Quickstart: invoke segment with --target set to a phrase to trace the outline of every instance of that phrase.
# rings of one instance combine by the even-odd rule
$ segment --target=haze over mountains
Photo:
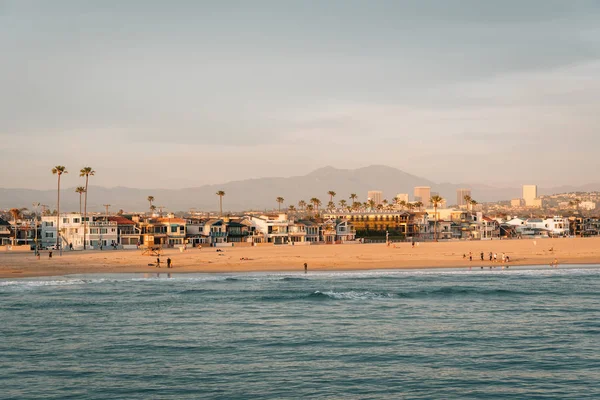
[[[454,183],[436,183],[430,180],[412,175],[395,168],[379,165],[373,165],[368,167],[356,169],[339,169],[332,167],[320,168],[304,176],[282,177],[272,177],[235,181],[222,184],[180,189],[141,189],[122,187],[111,188],[91,186],[89,190],[88,211],[104,211],[103,204],[110,204],[110,211],[114,213],[121,208],[127,211],[143,211],[148,209],[147,197],[151,195],[155,197],[155,206],[164,206],[166,211],[182,211],[194,208],[200,211],[211,211],[218,210],[218,197],[215,193],[219,190],[224,190],[226,194],[223,200],[224,211],[277,209],[276,197],[280,196],[285,199],[283,206],[296,205],[300,199],[307,201],[314,197],[320,198],[325,206],[329,200],[328,191],[332,190],[336,192],[336,203],[342,199],[348,200],[350,193],[357,193],[359,201],[366,201],[367,190],[383,190],[384,198],[391,201],[397,193],[408,193],[412,199],[414,186],[429,186],[447,200],[449,205],[456,203],[456,188],[471,188],[473,198],[480,202],[507,200],[521,196],[521,187],[498,188],[482,184]],[[31,208],[33,201],[48,205],[50,209],[56,209],[56,190],[6,189],[0,189],[0,208],[23,207]],[[67,187],[61,190],[61,211],[79,211],[79,196],[73,187]],[[589,191],[600,190],[600,182],[577,187],[567,186],[537,189],[539,194],[549,194],[576,191]]]

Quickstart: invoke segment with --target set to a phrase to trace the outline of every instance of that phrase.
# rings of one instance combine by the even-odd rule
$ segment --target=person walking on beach
[[[482,252],[481,251],[480,256],[481,261],[484,261],[484,253]]]
[[[304,269],[305,275],[307,272],[307,267],[308,269],[307,263],[304,263]]]
[[[472,261],[472,252],[469,252],[469,260]]]
[[[167,260],[167,268],[171,268],[172,262],[172,261],[169,257]]]
[[[51,260],[52,256],[52,252],[50,249],[49,253],[49,257]]]
[[[489,260],[491,263],[493,255],[492,252],[489,252]]]
[[[493,256],[493,262],[497,262],[497,253],[494,253]]]
[[[159,268],[160,268],[160,257],[157,257],[156,263],[156,267]]]

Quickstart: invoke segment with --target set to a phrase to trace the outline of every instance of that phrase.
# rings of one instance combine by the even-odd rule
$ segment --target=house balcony
[[[210,237],[218,238],[221,237],[227,237],[228,235],[228,233],[226,232],[210,232]]]

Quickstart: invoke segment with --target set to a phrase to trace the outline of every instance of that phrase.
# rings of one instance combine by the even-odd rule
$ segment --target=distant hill
[[[103,211],[102,204],[110,204],[112,213],[120,209],[130,211],[143,211],[148,208],[147,195],[155,196],[155,206],[165,206],[165,210],[174,211],[188,210],[193,207],[199,210],[211,211],[218,210],[218,198],[215,193],[219,190],[224,190],[226,194],[223,200],[224,210],[233,211],[256,209],[260,210],[277,208],[276,197],[280,196],[285,198],[284,206],[292,204],[296,205],[302,199],[307,201],[314,196],[322,200],[324,206],[329,200],[328,191],[332,190],[337,193],[335,200],[348,199],[351,193],[356,193],[360,201],[365,201],[369,190],[381,190],[390,202],[397,193],[407,193],[412,197],[414,186],[430,186],[451,204],[456,203],[456,189],[464,187],[471,188],[473,198],[480,202],[506,200],[521,196],[521,188],[499,188],[486,185],[463,183],[459,184],[445,183],[437,184],[427,179],[404,172],[395,168],[379,165],[356,169],[339,169],[332,167],[320,168],[306,175],[285,178],[281,177],[272,177],[235,181],[217,185],[206,185],[198,187],[173,190],[167,189],[141,189],[122,187],[111,188],[91,186],[88,209],[92,211]],[[56,190],[8,189],[0,189],[0,208],[23,207],[31,208],[33,202],[45,203],[52,209],[56,208]],[[79,211],[79,197],[74,188],[65,188],[61,193],[61,211]],[[540,195],[573,191],[587,191],[600,190],[600,184],[591,184],[580,187],[563,186],[558,188],[539,188]]]

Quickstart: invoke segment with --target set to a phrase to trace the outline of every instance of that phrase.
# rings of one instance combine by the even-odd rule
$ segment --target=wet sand
[[[435,242],[420,243],[413,248],[410,243],[399,243],[388,246],[384,244],[359,244],[337,245],[236,247],[222,248],[222,252],[217,252],[215,248],[189,249],[182,253],[177,248],[162,250],[161,270],[166,270],[166,260],[170,257],[174,263],[171,272],[206,272],[304,271],[303,263],[307,263],[309,271],[389,269],[416,268],[476,268],[502,265],[500,256],[503,252],[510,257],[510,265],[548,265],[556,259],[561,264],[600,264],[600,238],[564,238],[560,239],[538,239],[444,242]],[[0,252],[0,278],[9,278],[43,276],[57,276],[71,274],[157,272],[155,256],[142,255],[142,250],[95,250],[91,251],[64,251],[62,257],[54,250],[52,259],[48,259],[48,251],[43,251],[39,260],[30,252]],[[498,263],[488,262],[489,251],[497,253]],[[485,261],[480,261],[480,254],[483,250]],[[469,252],[473,253],[473,261],[469,261]]]

